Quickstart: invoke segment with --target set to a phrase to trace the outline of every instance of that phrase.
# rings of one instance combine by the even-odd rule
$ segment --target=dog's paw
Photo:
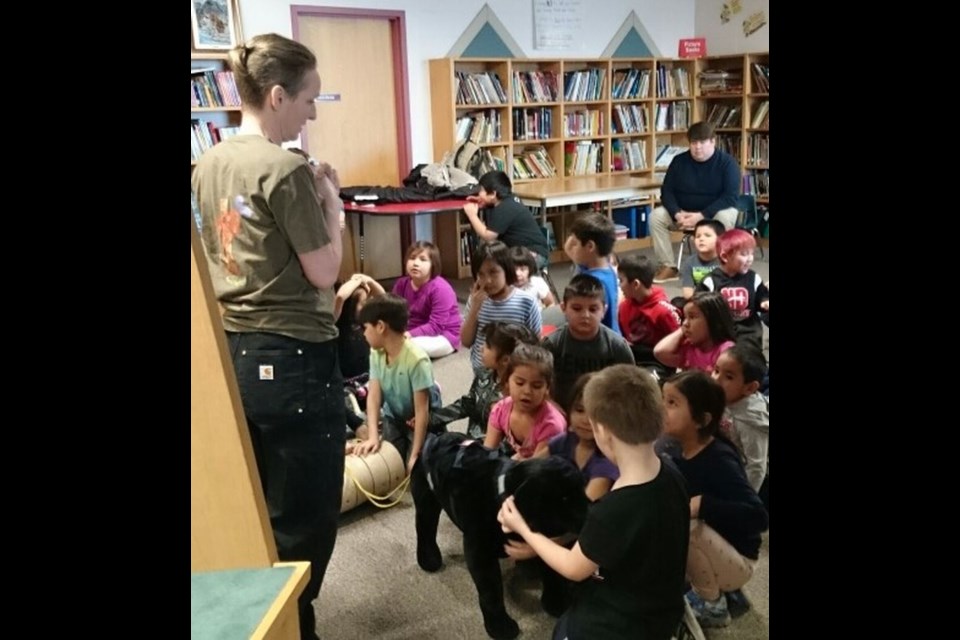
[[[431,572],[437,572],[442,566],[442,556],[438,546],[435,542],[433,545],[424,545],[418,544],[417,551],[417,560],[418,564],[424,571]]]
[[[489,636],[495,640],[512,640],[518,636],[520,632],[519,625],[508,615],[504,613],[502,616],[491,617],[489,620],[485,616],[484,625]]]

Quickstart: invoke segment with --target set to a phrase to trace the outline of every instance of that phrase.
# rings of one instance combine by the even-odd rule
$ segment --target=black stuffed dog
[[[496,518],[504,498],[513,494],[517,505],[532,529],[550,537],[579,532],[585,519],[588,504],[580,471],[569,461],[556,457],[516,462],[482,446],[482,442],[454,432],[440,435],[429,434],[418,462],[411,474],[411,488],[416,510],[417,558],[419,566],[427,572],[440,570],[442,560],[436,537],[441,508],[463,533],[464,554],[467,566],[477,590],[485,628],[489,636],[498,640],[516,638],[520,627],[506,612],[499,561],[507,539]],[[542,601],[547,612],[557,615],[562,612],[548,606],[546,582]]]

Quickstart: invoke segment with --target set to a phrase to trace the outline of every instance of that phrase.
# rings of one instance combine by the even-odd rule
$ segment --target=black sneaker
[[[737,589],[736,591],[724,592],[726,596],[728,611],[732,619],[738,618],[748,612],[751,608],[751,604],[741,589]]]

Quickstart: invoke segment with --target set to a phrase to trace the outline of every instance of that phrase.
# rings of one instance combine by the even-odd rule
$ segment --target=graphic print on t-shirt
[[[721,290],[721,294],[726,301],[734,319],[743,319],[749,317],[750,311],[748,307],[749,303],[749,293],[745,287],[729,287]]]
[[[252,212],[242,196],[238,195],[234,197],[234,207],[230,207],[230,198],[220,198],[220,211],[216,219],[216,227],[219,235],[220,245],[220,260],[223,264],[226,271],[233,276],[241,276],[240,269],[233,254],[232,247],[233,241],[239,233],[241,226],[240,216],[251,217]]]

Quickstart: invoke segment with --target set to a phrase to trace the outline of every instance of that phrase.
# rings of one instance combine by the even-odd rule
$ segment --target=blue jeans
[[[301,638],[315,638],[315,616],[312,602],[317,596],[335,543],[342,495],[344,465],[345,413],[342,378],[339,367],[336,341],[313,343],[275,334],[254,332],[226,332],[248,427],[279,557],[281,561],[306,560],[311,562],[311,577],[299,601]]]

